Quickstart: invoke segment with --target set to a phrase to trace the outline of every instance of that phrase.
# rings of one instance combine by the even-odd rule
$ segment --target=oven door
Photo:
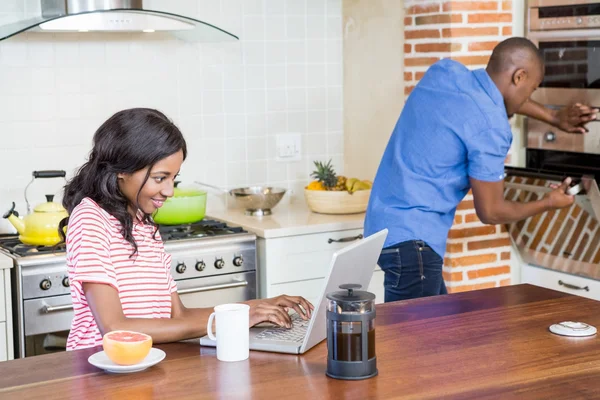
[[[180,297],[185,307],[192,308],[213,307],[220,304],[239,302],[256,299],[257,288],[256,287],[256,271],[237,273],[207,277],[179,280],[176,281]]]
[[[600,259],[600,192],[596,181],[591,176],[571,175],[574,179],[581,179],[585,191],[575,196],[575,203],[570,207],[546,212],[506,225],[510,235],[524,262],[535,265],[564,272],[587,276],[600,280],[600,270],[598,266]],[[532,169],[507,167],[505,181],[505,198],[512,201],[527,202],[541,199],[547,192],[551,191],[550,184],[560,183],[566,174]]]

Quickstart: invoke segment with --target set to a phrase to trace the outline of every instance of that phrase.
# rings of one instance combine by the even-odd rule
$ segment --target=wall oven
[[[547,212],[508,225],[507,229],[517,250],[525,264],[600,281],[600,192],[598,188],[600,181],[600,122],[591,122],[586,125],[589,132],[582,134],[568,133],[537,120],[525,119],[526,147],[525,168],[506,168],[505,189],[505,198],[514,201],[526,202],[541,199],[553,183],[559,183],[567,176],[583,182],[584,190],[575,197],[576,201],[571,207]],[[578,0],[529,0],[526,19],[526,34],[539,48],[545,62],[545,75],[542,83],[532,96],[534,100],[548,107],[557,109],[573,103],[580,102],[596,107],[600,106],[600,1]],[[559,282],[569,284],[568,278],[562,278]]]

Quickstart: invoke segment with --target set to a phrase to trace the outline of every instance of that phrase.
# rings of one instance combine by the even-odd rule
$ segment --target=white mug
[[[214,307],[215,312],[210,315],[207,326],[207,332],[210,339],[216,341],[217,354],[217,358],[222,361],[239,361],[247,359],[249,355],[249,305],[243,304],[223,304]],[[213,321],[216,317],[216,337],[212,330]]]

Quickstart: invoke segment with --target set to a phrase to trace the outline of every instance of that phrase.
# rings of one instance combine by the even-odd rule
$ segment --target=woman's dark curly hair
[[[121,193],[116,176],[121,173],[130,174],[148,167],[145,181],[138,190],[139,195],[155,163],[179,151],[183,151],[184,160],[187,155],[186,143],[180,130],[162,113],[154,109],[142,108],[133,108],[117,112],[99,127],[93,138],[93,146],[88,159],[64,188],[63,205],[69,214],[86,197],[90,198],[119,221],[121,225],[121,234],[133,247],[133,255],[137,253],[137,245],[132,233],[133,219],[128,210],[128,199]],[[68,217],[60,221],[59,232],[65,241],[64,228],[68,225]],[[157,227],[149,214],[144,214],[142,222]],[[133,207],[139,209],[139,204]]]

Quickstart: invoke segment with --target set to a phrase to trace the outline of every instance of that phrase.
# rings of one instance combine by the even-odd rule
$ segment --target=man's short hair
[[[488,64],[488,71],[496,73],[501,73],[511,68],[514,64],[514,60],[513,56],[518,53],[527,55],[531,60],[537,62],[540,67],[541,72],[543,73],[544,64],[544,60],[540,51],[529,39],[521,37],[511,37],[501,42],[494,48]]]

